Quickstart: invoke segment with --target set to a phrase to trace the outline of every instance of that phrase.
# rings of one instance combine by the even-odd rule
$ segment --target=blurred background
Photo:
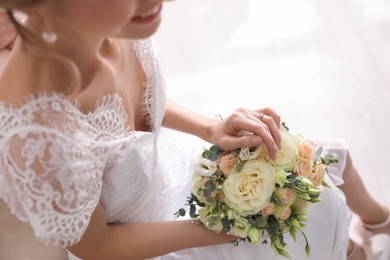
[[[258,108],[269,106],[278,111],[291,130],[310,137],[342,138],[347,141],[355,164],[373,195],[390,206],[390,115],[390,1],[386,0],[180,0],[165,3],[163,13],[162,26],[153,39],[156,52],[165,75],[169,98],[180,104],[206,115],[213,116],[218,113],[225,117],[239,107]]]

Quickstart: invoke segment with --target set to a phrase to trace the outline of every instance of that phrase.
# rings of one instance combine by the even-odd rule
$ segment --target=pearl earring
[[[47,43],[52,44],[56,42],[58,38],[57,34],[53,32],[43,32],[41,36],[44,42],[45,41]]]

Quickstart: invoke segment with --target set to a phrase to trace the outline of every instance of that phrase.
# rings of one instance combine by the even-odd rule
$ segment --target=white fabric
[[[189,191],[192,159],[202,148],[197,139],[170,131],[163,131],[158,142],[165,103],[164,87],[158,66],[152,52],[149,40],[133,42],[134,49],[147,75],[143,105],[145,114],[147,113],[152,132],[137,132],[126,129],[126,116],[119,95],[109,95],[102,98],[95,111],[86,115],[80,112],[78,107],[59,94],[43,95],[32,99],[20,108],[0,104],[0,196],[19,219],[30,223],[37,238],[45,242],[64,246],[72,244],[78,241],[88,225],[90,216],[100,197],[107,214],[107,221],[111,223],[132,223],[142,221],[154,221],[174,219],[173,212],[182,206]],[[312,259],[344,259],[348,237],[349,214],[344,198],[335,186],[331,189],[325,189],[322,196],[323,201],[313,208],[309,222],[305,230],[312,248]],[[256,247],[243,243],[238,247],[227,245],[190,249],[162,256],[156,259],[270,259],[274,257],[274,252],[264,245]],[[301,237],[297,243],[288,238],[289,250],[294,259],[307,259],[304,252],[304,242]],[[338,177],[343,169],[338,169]]]

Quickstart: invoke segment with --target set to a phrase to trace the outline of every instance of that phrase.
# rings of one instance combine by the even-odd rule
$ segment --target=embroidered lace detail
[[[29,222],[34,229],[35,235],[46,243],[65,246],[76,243],[87,228],[90,216],[99,201],[104,163],[105,148],[94,144],[93,140],[84,136],[91,136],[93,127],[83,123],[81,113],[77,108],[71,105],[69,101],[58,95],[48,96],[44,95],[27,103],[19,109],[0,104],[0,147],[1,151],[0,166],[0,195],[19,219]]]
[[[145,160],[151,164],[142,171],[145,162],[132,161],[138,167],[132,167],[131,162],[121,166],[120,158],[130,158],[125,154],[128,148],[139,150],[139,146],[132,148],[134,142],[143,133],[131,131],[126,127],[127,117],[120,97],[115,94],[104,96],[98,103],[95,110],[87,114],[83,114],[78,106],[59,93],[52,93],[30,98],[24,105],[18,108],[0,101],[0,196],[19,219],[30,223],[37,237],[46,243],[64,246],[69,246],[79,241],[87,227],[92,213],[100,199],[104,180],[103,175],[112,176],[113,170],[123,169],[114,176],[119,182],[132,176],[145,176],[150,180],[150,172],[155,166],[156,158],[150,160],[145,155]],[[155,150],[156,139],[164,112],[165,95],[158,67],[152,52],[149,40],[133,41],[133,47],[138,58],[142,62],[147,78],[143,103],[144,111],[150,115],[150,122],[154,132],[144,135],[145,140],[137,143],[142,147],[149,142],[154,143],[150,149]],[[153,191],[151,195],[162,194],[166,191],[162,188],[158,191]],[[155,155],[152,151],[150,159]],[[129,186],[125,189],[137,188]],[[133,169],[140,169],[136,173]]]
[[[20,220],[29,222],[33,228],[36,236],[46,243],[57,245],[68,246],[78,242],[88,225],[90,217],[99,200],[102,187],[103,171],[112,150],[124,142],[131,142],[135,137],[125,128],[126,116],[119,96],[115,95],[105,96],[97,106],[96,110],[86,115],[80,112],[79,108],[60,94],[55,93],[50,95],[43,94],[35,99],[31,98],[23,107],[17,108],[0,102],[0,194],[11,210]]]
[[[153,53],[150,39],[132,41],[133,48],[137,57],[141,62],[147,77],[147,80],[145,84],[145,89],[144,98],[142,104],[142,108],[143,112],[147,114],[147,121],[153,128],[152,130],[157,131],[156,126],[160,125],[163,117],[165,101],[165,89],[158,63],[156,58]]]

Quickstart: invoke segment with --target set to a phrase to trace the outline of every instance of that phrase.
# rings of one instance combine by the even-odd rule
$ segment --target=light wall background
[[[363,179],[374,196],[390,205],[390,2],[385,0],[178,0],[166,3],[164,7],[162,25],[153,40],[166,80],[169,98],[180,104],[207,115],[221,114],[226,116],[238,107],[257,108],[269,106],[277,110],[293,131],[308,136],[346,139],[355,164],[360,170]]]

